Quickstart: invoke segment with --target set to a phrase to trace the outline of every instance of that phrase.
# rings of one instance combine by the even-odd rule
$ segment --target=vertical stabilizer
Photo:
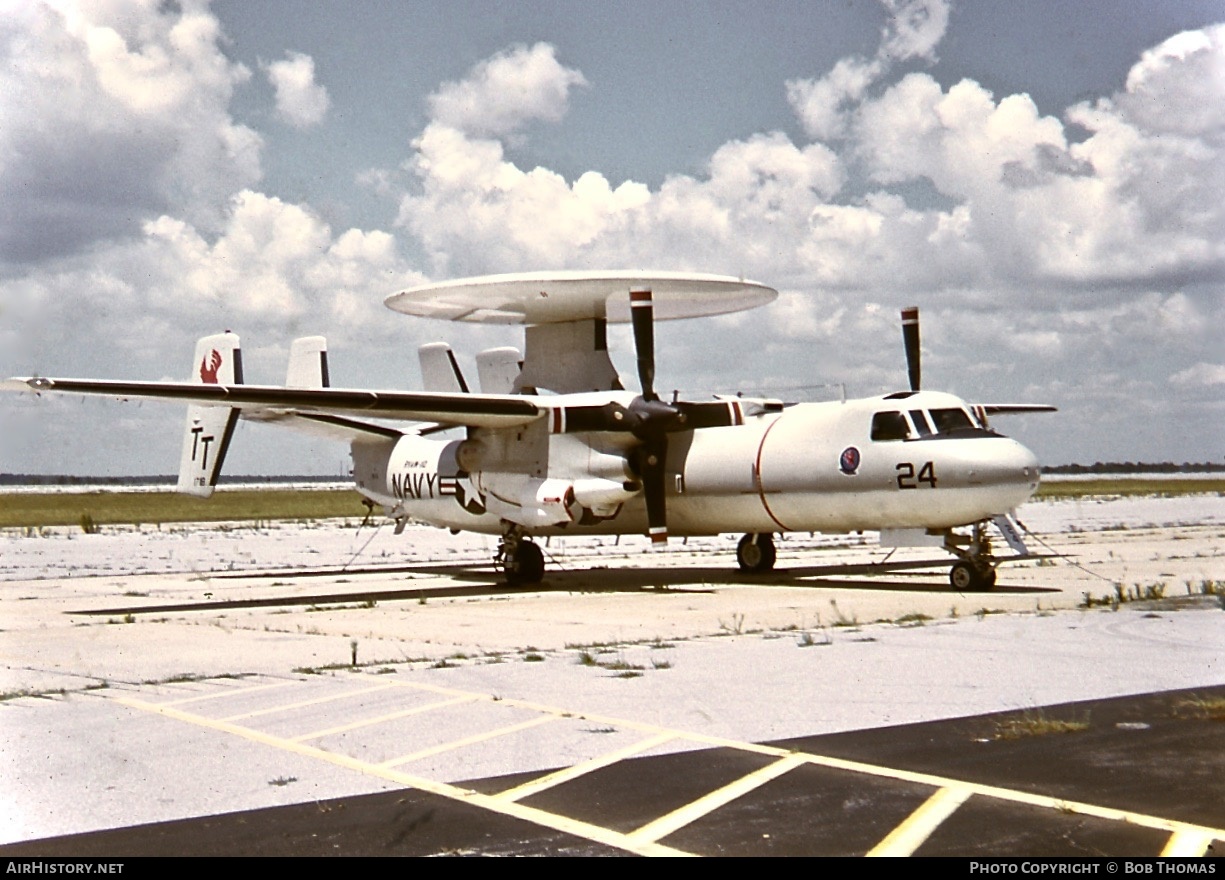
[[[421,345],[418,351],[423,381],[424,390],[431,392],[456,393],[469,393],[469,387],[461,372],[451,347],[445,341]]]
[[[238,411],[232,407],[192,404],[188,408],[177,490],[182,493],[202,497],[212,496],[238,417]],[[225,333],[199,339],[196,347],[192,367],[192,380],[204,384],[235,385],[243,383],[241,354],[238,335]]]
[[[483,351],[476,356],[478,383],[483,394],[514,394],[515,383],[522,369],[523,357],[519,350],[511,347],[502,347]]]
[[[312,336],[295,339],[291,345],[287,373],[286,386],[292,388],[318,389],[330,387],[326,340],[323,336]]]

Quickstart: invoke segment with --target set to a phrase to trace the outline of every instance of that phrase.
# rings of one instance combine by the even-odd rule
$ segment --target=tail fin
[[[488,394],[513,394],[515,382],[522,370],[523,356],[516,348],[502,347],[483,351],[477,355],[478,382],[482,392]]]
[[[191,404],[188,408],[177,490],[182,493],[206,498],[212,495],[238,418],[238,410],[231,407],[199,404]],[[241,355],[238,335],[226,333],[201,338],[196,345],[191,377],[203,384],[237,385],[243,383]]]
[[[295,339],[291,345],[286,382],[286,387],[295,388],[318,389],[330,387],[326,340],[323,336],[312,336]]]
[[[469,393],[469,387],[461,371],[450,346],[445,341],[420,345],[418,352],[425,391],[452,393]]]

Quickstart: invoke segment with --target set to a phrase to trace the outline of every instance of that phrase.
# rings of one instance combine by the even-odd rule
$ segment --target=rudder
[[[239,416],[238,410],[232,407],[191,403],[188,408],[177,488],[178,492],[204,498],[210,497],[213,492]],[[238,336],[229,332],[201,338],[197,343],[193,363],[192,379],[203,384],[236,385],[243,384],[241,353]]]

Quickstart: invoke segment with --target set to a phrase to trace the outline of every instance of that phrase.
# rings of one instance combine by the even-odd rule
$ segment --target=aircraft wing
[[[332,417],[357,416],[435,423],[439,425],[502,428],[527,424],[544,415],[545,409],[522,396],[386,391],[328,388],[296,388],[239,384],[226,385],[179,382],[133,382],[117,380],[89,380],[34,377],[11,379],[2,385],[9,390],[100,395],[118,398],[147,398],[230,407],[241,411],[245,417],[274,421],[280,415],[308,418],[321,423]]]
[[[1006,414],[1018,414],[1042,412],[1054,412],[1058,411],[1056,406],[1043,404],[977,404],[987,415]]]

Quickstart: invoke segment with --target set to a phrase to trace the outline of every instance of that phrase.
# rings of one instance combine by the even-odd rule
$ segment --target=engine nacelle
[[[472,475],[484,493],[489,512],[529,529],[561,525],[574,521],[577,511],[572,484],[569,480],[529,478],[515,474],[482,473]]]
[[[589,510],[597,517],[612,517],[619,507],[641,491],[641,484],[630,480],[617,481],[597,478],[577,479],[573,484],[574,498],[580,506]]]

